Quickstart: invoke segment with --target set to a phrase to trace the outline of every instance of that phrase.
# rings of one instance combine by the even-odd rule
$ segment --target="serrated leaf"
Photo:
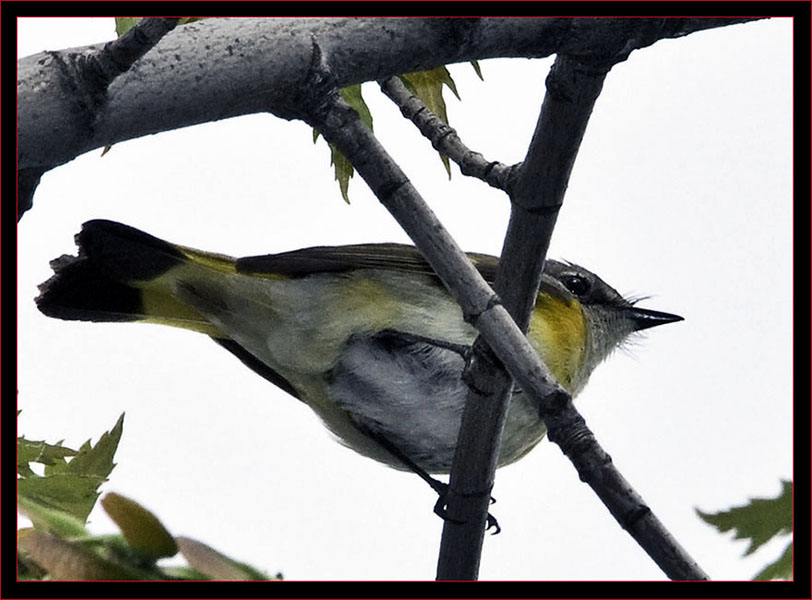
[[[444,122],[448,123],[446,107],[442,92],[444,85],[450,88],[458,99],[460,98],[455,84],[446,67],[442,66],[431,70],[407,73],[400,76],[407,88],[425,104],[429,109],[440,117]]]
[[[775,561],[769,564],[753,578],[755,580],[760,581],[780,579],[787,580],[791,579],[793,574],[793,544],[791,541],[785,549],[781,556]]]
[[[212,579],[217,580],[243,581],[250,580],[269,580],[267,576],[254,568],[229,558],[204,543],[185,537],[178,537],[177,542],[181,553],[192,568]]]
[[[373,121],[371,113],[368,106],[362,96],[361,84],[357,84],[342,88],[340,91],[341,96],[348,104],[352,108],[358,113],[363,123],[371,130],[373,130]]]
[[[177,553],[178,547],[174,539],[154,514],[133,500],[114,493],[109,493],[101,500],[101,504],[105,511],[117,525],[128,543],[135,551],[152,560],[172,556]]]
[[[46,477],[36,477],[17,480],[18,501],[21,505],[27,500],[46,508],[67,513],[84,524],[99,495],[97,489],[106,479],[98,476],[85,476],[68,473],[59,473]],[[33,518],[31,519],[37,525]]]
[[[80,448],[76,455],[67,464],[67,472],[79,475],[99,476],[105,478],[110,474],[115,465],[113,460],[123,429],[124,414],[122,414],[112,429],[108,432],[103,433],[95,445],[91,445],[89,440]]]
[[[18,545],[20,550],[48,573],[51,579],[62,580],[128,580],[138,578],[133,571],[123,566],[105,559],[82,546],[39,531],[33,531],[19,539]]]
[[[334,168],[334,177],[339,183],[340,191],[345,202],[349,204],[348,190],[349,180],[354,176],[354,169],[348,159],[332,144],[328,142],[331,153],[331,164]],[[362,96],[361,87],[360,83],[340,89],[340,93],[342,97],[348,104],[352,108],[356,111],[364,124],[371,130],[373,129],[373,121],[371,113],[367,105]],[[313,141],[316,142],[320,134],[315,128],[313,134]]]
[[[750,543],[744,555],[750,554],[777,535],[792,533],[792,481],[782,481],[782,491],[777,498],[753,498],[748,504],[716,513],[706,513],[696,510],[700,517],[708,523],[716,527],[720,532],[735,531],[735,539],[749,539]]]
[[[29,463],[38,463],[46,465],[51,465],[58,461],[63,461],[67,457],[75,456],[78,451],[62,446],[60,442],[56,444],[49,444],[43,441],[36,441],[28,440],[20,436],[17,440],[17,452],[18,474],[25,476],[36,476],[30,472]],[[21,471],[21,469],[27,470],[28,474],[24,475]]]
[[[400,76],[406,87],[425,104],[427,108],[439,117],[444,123],[448,124],[446,105],[442,93],[444,85],[450,88],[458,99],[460,98],[453,80],[446,67],[442,66],[431,70],[404,74]],[[449,159],[441,154],[440,157],[450,179],[451,172]]]
[[[342,196],[345,202],[349,205],[348,190],[349,179],[354,175],[354,170],[351,164],[341,152],[330,143],[331,157],[331,164],[334,168],[335,178],[339,184]]]
[[[349,180],[354,176],[354,169],[349,161],[334,145],[330,144],[331,156],[331,164],[334,168],[335,178],[339,183],[340,191],[345,202],[349,204],[348,190]],[[361,120],[371,131],[373,128],[373,121],[371,113],[367,105],[362,96],[361,87],[360,83],[340,89],[340,93],[342,97],[348,104],[352,108],[358,113]]]
[[[448,157],[442,154],[440,154],[440,158],[443,163],[443,164],[450,180],[451,174],[450,161]]]
[[[35,477],[38,475],[33,472],[26,462],[23,464],[18,464],[17,472],[18,478],[24,478]]]
[[[64,448],[60,445],[42,444],[40,457],[45,465],[45,474],[41,477],[32,472],[30,468],[18,469],[20,476],[17,483],[19,503],[28,500],[46,508],[64,512],[79,520],[84,524],[99,495],[98,488],[105,480],[114,467],[113,458],[122,433],[124,416],[122,413],[113,429],[101,435],[98,442],[92,446],[89,440],[77,451]],[[26,441],[23,446],[26,457],[32,455],[37,448]],[[70,461],[64,460],[69,454],[73,455]],[[47,527],[46,523],[40,524]]]

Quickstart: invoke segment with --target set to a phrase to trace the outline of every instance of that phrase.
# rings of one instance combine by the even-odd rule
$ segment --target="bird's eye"
[[[590,285],[586,278],[579,275],[564,275],[561,280],[563,284],[570,292],[576,296],[583,296],[589,291]]]

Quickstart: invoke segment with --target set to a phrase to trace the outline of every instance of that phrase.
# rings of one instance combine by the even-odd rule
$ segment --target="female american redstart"
[[[341,442],[360,453],[399,469],[407,468],[405,460],[429,473],[447,473],[450,469],[468,386],[461,379],[467,351],[478,332],[463,320],[462,311],[415,247],[395,244],[372,244],[309,248],[273,255],[235,258],[174,245],[120,223],[96,219],[85,224],[76,238],[79,256],[63,256],[51,262],[55,274],[41,286],[37,304],[44,314],[62,319],[98,321],[144,321],[189,329],[208,335],[258,373],[312,408]],[[592,370],[633,332],[682,319],[678,316],[636,307],[593,273],[576,265],[547,260],[527,336],[559,383],[574,396],[583,388]],[[498,461],[499,467],[521,458],[543,438],[546,429],[529,399],[517,387],[512,395]],[[481,254],[468,254],[485,279],[493,282],[499,259]]]

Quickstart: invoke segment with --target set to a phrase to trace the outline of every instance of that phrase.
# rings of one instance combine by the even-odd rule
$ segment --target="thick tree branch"
[[[101,50],[92,54],[77,54],[77,70],[80,76],[89,82],[93,82],[93,93],[106,92],[108,86],[115,78],[129,70],[135,62],[142,57],[170,31],[176,28],[179,18],[145,18],[137,23],[119,38],[105,44]]]
[[[87,53],[48,53],[58,69],[63,88],[70,93],[76,122],[91,136],[98,117],[107,101],[109,86],[116,78],[125,73],[167,33],[176,27],[179,18],[146,18],[137,23],[121,37],[104,45],[100,50]],[[18,183],[17,220],[32,206],[34,193],[42,174],[51,167],[36,166],[27,167],[19,166]]]
[[[286,107],[291,112],[300,111],[301,118],[317,129],[348,158],[376,195],[411,237],[461,307],[466,320],[474,325],[520,386],[538,403],[552,441],[556,442],[577,468],[581,478],[593,487],[615,517],[638,541],[670,578],[677,579],[705,579],[705,575],[670,535],[611,463],[611,459],[599,445],[572,404],[571,398],[556,382],[499,300],[403,173],[354,111],[342,100],[322,54],[316,45],[304,93],[299,96],[297,105]]]
[[[547,79],[547,89],[537,125],[526,156],[510,186],[512,210],[494,289],[522,332],[526,333],[535,303],[545,258],[558,212],[585,128],[609,67],[589,68],[572,58],[558,55]],[[484,531],[482,526],[488,510],[487,499],[474,494],[474,490],[490,490],[494,482],[496,464],[513,381],[480,336],[474,343],[472,351],[476,359],[468,373],[469,379],[479,382],[469,396],[463,416],[448,494],[449,513],[464,515],[468,518],[445,522],[438,569],[438,579],[473,579],[477,576]],[[478,390],[484,387],[499,391],[488,401],[482,401]]]
[[[556,52],[577,56],[608,48],[613,56],[646,46],[660,39],[746,20],[743,19],[244,19],[215,19],[187,24],[168,33],[153,48],[110,84],[106,101],[89,126],[85,104],[76,101],[74,78],[65,66],[76,62],[76,57],[99,53],[98,45],[31,56],[18,60],[18,168],[45,172],[91,150],[141,136],[235,116],[271,110],[286,117],[290,89],[300,89],[310,58],[311,41],[315,39],[328,55],[338,87],[456,62],[495,57],[544,57]]]

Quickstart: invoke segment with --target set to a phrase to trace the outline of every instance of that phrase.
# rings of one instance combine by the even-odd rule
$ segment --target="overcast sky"
[[[314,245],[409,240],[357,177],[350,183],[350,206],[341,200],[323,139],[314,144],[307,125],[255,114],[119,143],[103,159],[97,149],[45,175],[19,228],[19,428],[29,439],[63,440],[73,448],[111,428],[122,411],[127,414],[116,467],[104,489],[132,497],[156,513],[172,533],[196,538],[234,557],[290,579],[432,579],[443,523],[431,512],[436,496],[419,478],[384,467],[337,445],[310,410],[256,375],[204,336],[154,325],[63,322],[42,316],[35,308],[36,285],[50,277],[49,259],[75,251],[73,237],[84,221],[101,217],[123,222],[176,243],[238,256],[270,253]],[[748,579],[783,549],[784,540],[742,560],[746,543],[718,534],[695,516],[695,506],[709,512],[780,492],[780,479],[792,476],[792,22],[775,19],[702,32],[640,50],[610,71],[584,138],[548,255],[583,264],[625,294],[651,296],[640,306],[681,314],[686,321],[656,329],[599,367],[576,403],[615,463],[699,565],[715,579]],[[482,579],[661,579],[662,573],[618,525],[554,444],[544,441],[526,458],[497,472],[494,511],[504,531],[484,541]],[[450,182],[437,155],[373,84],[364,84],[376,133],[464,249],[499,254],[509,211],[503,194],[454,170]],[[449,67],[463,100],[448,99],[450,121],[471,148],[505,164],[522,160],[533,130],[551,60],[482,60],[483,83],[467,63]],[[113,19],[26,19],[19,22],[19,56],[109,40],[115,37]],[[92,532],[113,532],[113,525],[99,509],[90,516]]]

